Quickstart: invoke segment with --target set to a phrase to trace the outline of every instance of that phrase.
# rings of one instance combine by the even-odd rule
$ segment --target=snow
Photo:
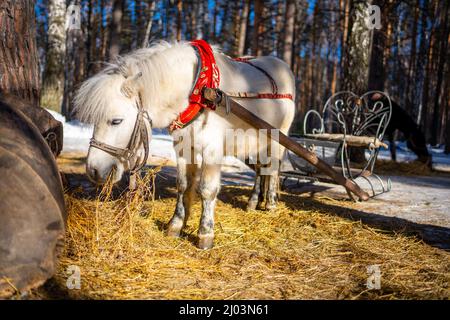
[[[46,110],[51,113],[54,118],[62,123],[63,123],[64,133],[63,148],[62,152],[87,152],[89,145],[89,141],[92,136],[93,128],[91,125],[85,124],[77,120],[74,120],[67,122],[65,117],[57,112],[50,110]]]
[[[450,154],[444,154],[444,145],[434,147],[427,145],[428,150],[432,156],[433,168],[437,170],[443,170],[447,171],[450,170]],[[396,141],[397,154],[396,152],[398,162],[408,162],[416,160],[417,156],[407,147],[406,142],[402,141]],[[378,159],[385,160],[391,160],[391,155],[389,149],[381,149],[378,156]]]
[[[93,127],[90,125],[82,123],[77,120],[72,120],[67,123],[64,116],[52,110],[48,110],[57,120],[63,122],[64,132],[64,136],[63,153],[70,152],[82,152],[87,153],[90,138],[92,137]],[[173,139],[165,129],[153,129],[152,132],[153,135],[150,144],[150,156],[171,160],[176,163],[176,158],[175,151],[173,147]],[[444,146],[435,147],[427,146],[433,157],[433,167],[438,170],[450,170],[450,154],[444,154]],[[413,161],[418,157],[408,149],[405,142],[397,141],[397,161],[402,162]],[[232,168],[232,171],[245,171],[250,169],[245,164],[236,158],[232,157],[226,157],[224,163],[228,166]],[[381,149],[379,155],[379,159],[387,160],[391,160],[390,151],[385,149]]]
[[[89,142],[93,134],[93,126],[81,122],[77,120],[72,120],[67,123],[64,116],[52,110],[48,110],[55,118],[57,120],[63,123],[64,133],[63,149],[61,153],[72,152],[82,152],[87,153],[89,146]],[[175,152],[173,148],[173,140],[171,136],[167,134],[164,130],[154,129],[152,131],[153,137],[150,146],[150,153],[151,155],[175,161]]]

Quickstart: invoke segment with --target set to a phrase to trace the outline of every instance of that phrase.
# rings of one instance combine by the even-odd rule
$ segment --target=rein
[[[90,146],[101,150],[121,160],[125,161],[129,164],[131,159],[136,156],[137,151],[142,144],[144,148],[144,158],[137,160],[133,167],[130,171],[132,175],[139,171],[145,165],[149,155],[149,147],[148,130],[144,120],[147,120],[151,129],[152,121],[145,109],[143,108],[140,95],[136,102],[138,112],[135,124],[128,144],[126,148],[119,148],[99,141],[92,137],[90,141]]]

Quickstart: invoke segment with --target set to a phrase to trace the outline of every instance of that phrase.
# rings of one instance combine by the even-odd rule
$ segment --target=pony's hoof
[[[256,210],[260,210],[261,211],[265,210],[265,207],[263,202],[258,202],[257,207],[256,205]]]
[[[197,248],[205,250],[210,249],[213,247],[214,237],[213,235],[199,235],[198,237],[198,241]]]
[[[266,203],[265,210],[268,211],[272,211],[276,209],[277,208],[277,204],[275,203],[272,204]]]
[[[167,227],[166,235],[172,237],[179,237],[184,225],[182,221],[182,220],[176,218],[172,218],[168,224],[168,229]]]
[[[181,229],[182,228],[177,228],[169,226],[169,227],[166,232],[166,235],[170,237],[174,237],[176,238],[180,237]]]
[[[180,236],[180,231],[167,230],[166,234],[168,237],[179,238]]]

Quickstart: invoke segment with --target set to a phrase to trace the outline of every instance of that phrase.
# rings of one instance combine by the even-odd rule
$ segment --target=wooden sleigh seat
[[[392,109],[389,97],[382,92],[370,91],[359,97],[350,92],[339,92],[329,98],[321,112],[314,110],[308,111],[303,120],[303,135],[290,135],[293,139],[311,151],[316,152],[317,156],[336,169],[341,171],[344,176],[358,183],[357,178],[364,179],[372,190],[372,196],[391,190],[390,181],[385,185],[380,177],[374,174],[375,163],[381,148],[388,148],[387,144],[383,142],[384,134],[390,120]],[[287,155],[293,170],[280,171],[283,178],[283,187],[287,178],[312,181],[323,180],[329,182],[317,169],[304,160],[288,150]],[[381,185],[381,192],[376,192],[372,177]],[[364,160],[356,165],[352,160],[358,156]],[[383,104],[380,97],[387,97],[388,105]],[[377,94],[377,101],[371,98]]]

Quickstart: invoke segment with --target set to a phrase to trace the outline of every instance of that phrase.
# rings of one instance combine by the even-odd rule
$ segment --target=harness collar
[[[185,127],[198,117],[203,112],[205,108],[209,108],[215,111],[215,107],[213,104],[207,103],[202,94],[203,87],[215,88],[219,88],[220,79],[220,75],[211,46],[205,40],[192,40],[190,43],[194,49],[198,58],[198,62],[196,76],[189,98],[189,103],[186,109],[180,113],[177,119],[173,121],[169,127],[170,132]]]

